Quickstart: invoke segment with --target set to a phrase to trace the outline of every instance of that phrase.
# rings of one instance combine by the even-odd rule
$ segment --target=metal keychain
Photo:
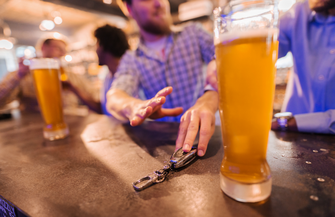
[[[157,170],[150,174],[134,182],[133,181],[133,186],[136,191],[140,191],[145,189],[149,187],[154,184],[163,182],[164,181],[171,170],[175,170],[183,167],[187,165],[192,162],[196,158],[197,154],[197,145],[194,145],[190,151],[190,152],[185,153],[181,148],[174,152],[171,157],[169,163],[164,166],[163,169]]]

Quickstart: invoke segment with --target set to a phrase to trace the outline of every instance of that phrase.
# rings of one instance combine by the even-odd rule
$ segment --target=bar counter
[[[169,216],[200,217],[204,216],[249,217],[265,216],[270,217],[307,216],[335,216],[335,136],[295,133],[280,133],[270,132],[267,157],[272,173],[273,186],[270,198],[260,203],[238,203],[221,192],[219,181],[220,166],[223,156],[223,149],[220,128],[216,126],[216,130],[211,140],[206,155],[182,170],[170,173],[166,181],[139,192],[135,192],[132,186],[133,182],[154,171],[163,168],[173,152],[179,124],[148,121],[135,128],[102,115],[90,114],[86,117],[66,116],[70,131],[70,136],[62,140],[51,142],[44,140],[42,132],[43,122],[39,113],[22,113],[13,119],[0,121],[0,216],[46,216],[50,217],[69,216],[137,216],[162,217]]]

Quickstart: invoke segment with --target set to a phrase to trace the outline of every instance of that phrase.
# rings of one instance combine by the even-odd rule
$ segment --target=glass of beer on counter
[[[239,0],[230,2],[224,7],[214,9],[214,38],[218,78],[219,104],[224,150],[224,158],[221,165],[220,174],[220,185],[223,192],[235,200],[243,202],[261,202],[270,196],[272,183],[270,169],[266,159],[268,137],[271,125],[272,113],[275,85],[276,62],[278,53],[278,28],[277,30],[278,20],[277,2],[270,0]]]
[[[35,90],[40,109],[45,123],[43,130],[44,138],[50,140],[54,140],[61,139],[65,137],[69,134],[68,125],[64,122],[61,90],[59,61],[54,59],[48,58],[41,58],[39,59],[32,59],[30,62],[30,69],[34,80]]]

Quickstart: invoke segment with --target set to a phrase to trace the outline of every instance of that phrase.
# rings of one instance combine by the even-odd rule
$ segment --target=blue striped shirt
[[[308,1],[305,2],[298,3],[282,16],[280,22],[279,49],[279,57],[285,56],[288,51],[292,52],[294,60],[294,72],[290,74],[284,105],[282,110],[292,112],[296,118],[298,130],[304,132],[327,133],[335,133],[335,16],[328,16],[316,13],[309,8]]]

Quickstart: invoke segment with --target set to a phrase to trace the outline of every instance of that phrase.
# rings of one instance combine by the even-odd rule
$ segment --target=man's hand
[[[206,72],[206,85],[209,84],[217,91],[218,89],[217,73],[217,69],[215,60],[213,60],[208,64]]]
[[[296,124],[296,119],[293,117],[294,118],[290,118],[287,123],[288,127],[287,125],[287,131],[289,131],[298,132],[297,123]],[[273,119],[272,122],[271,126],[271,130],[277,131],[281,131],[281,128],[278,123],[276,119]]]
[[[172,93],[172,87],[166,87],[158,92],[155,97],[154,97],[149,100],[144,101],[138,100],[133,103],[132,102],[132,106],[130,114],[128,117],[132,126],[136,126],[142,124],[145,119],[147,118],[156,119],[161,118],[167,116],[176,116],[180,115],[183,111],[183,108],[179,107],[170,109],[165,109],[161,108],[163,104],[164,104],[166,100],[166,96]]]
[[[192,107],[182,116],[179,129],[178,136],[176,143],[176,150],[182,147],[184,152],[189,152],[193,145],[195,139],[198,132],[199,131],[198,156],[203,156],[206,152],[209,140],[214,133],[215,127],[215,113],[218,107],[218,93],[215,91],[207,91],[203,96],[199,98],[193,107]],[[200,131],[198,130],[200,126]]]
[[[29,72],[29,65],[25,65],[24,62],[24,60],[27,60],[24,58],[20,58],[19,61],[18,77],[19,76],[21,78],[25,77]]]

